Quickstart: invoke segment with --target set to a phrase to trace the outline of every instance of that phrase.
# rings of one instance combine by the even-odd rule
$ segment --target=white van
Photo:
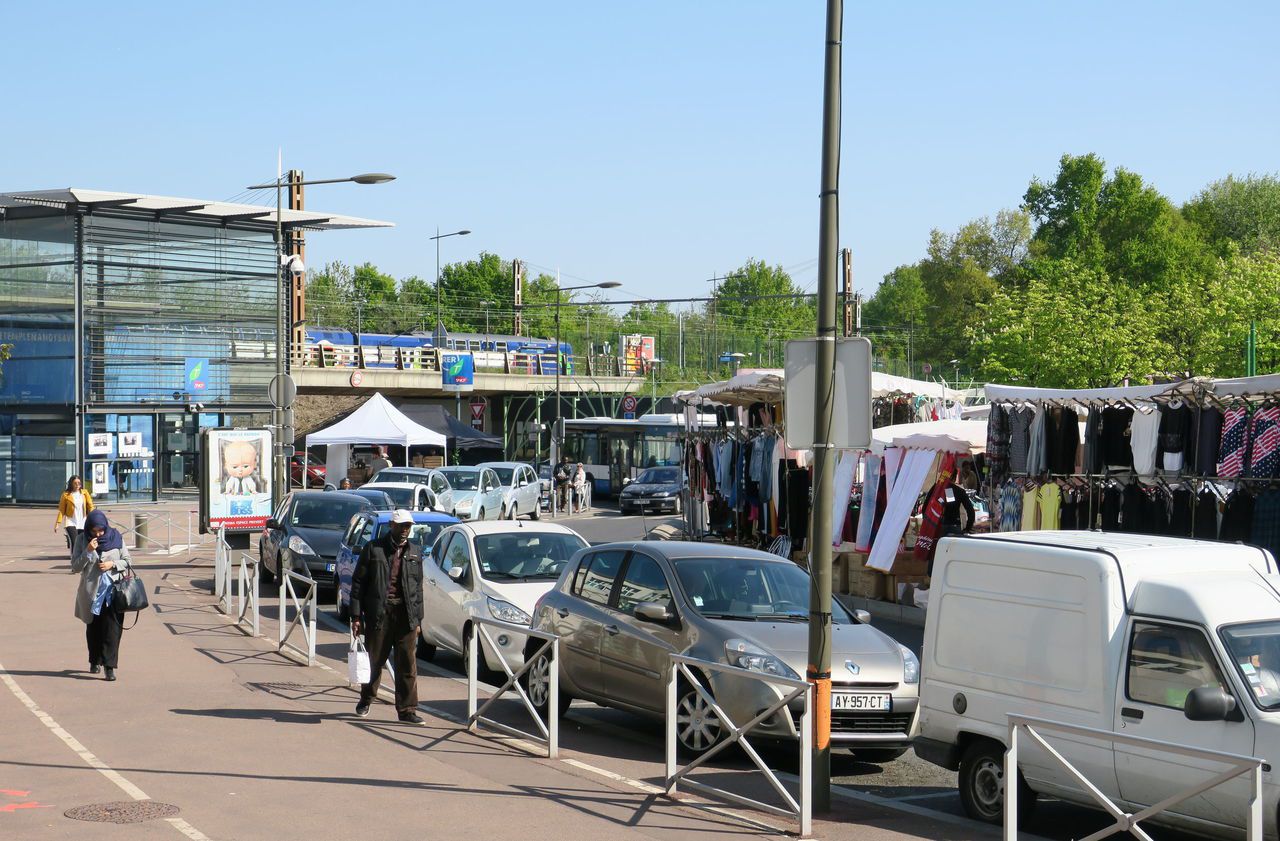
[[[1003,755],[1008,737],[1007,714],[1014,713],[1267,760],[1280,756],[1280,579],[1273,556],[1257,547],[1141,535],[1054,531],[943,539],[937,551],[925,630],[917,755],[959,773],[960,795],[968,815],[994,824],[1002,820]],[[1098,740],[1050,733],[1045,738],[1110,799],[1135,812],[1224,770],[1225,765]],[[1247,774],[1183,802],[1152,820],[1215,836],[1238,837],[1244,825],[1251,785]],[[1019,816],[1041,793],[1090,806],[1097,805],[1047,753],[1024,738],[1019,743]],[[1264,764],[1264,822],[1266,838],[1276,838],[1279,784]]]

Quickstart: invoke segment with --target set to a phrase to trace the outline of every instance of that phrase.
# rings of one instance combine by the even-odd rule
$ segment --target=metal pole
[[[557,268],[556,286],[555,331],[555,402],[554,420],[558,421],[561,416],[561,370],[563,355],[561,341],[560,302],[561,304],[560,274]],[[555,437],[555,427],[553,426],[553,440]]]
[[[282,216],[282,159],[278,157],[278,169],[276,186],[275,273],[277,309],[276,366],[276,375],[281,397],[285,392],[284,379],[286,375],[285,356],[285,345],[287,329],[286,302],[282,261],[283,251]],[[284,456],[284,407],[273,407],[274,438],[273,509],[282,501],[287,490],[284,477],[287,469]]]
[[[834,454],[830,444],[835,359],[838,228],[839,148],[840,138],[842,0],[827,0],[820,204],[819,277],[815,387],[815,478],[811,546],[811,581],[807,678],[814,686],[812,774],[813,807],[819,812],[830,809],[830,735],[832,554],[831,535]]]
[[[440,233],[437,225],[435,238],[436,252],[436,306],[435,319],[436,323],[433,327],[433,335],[436,339],[438,347],[441,313],[441,289],[440,285],[441,281],[440,270]]]

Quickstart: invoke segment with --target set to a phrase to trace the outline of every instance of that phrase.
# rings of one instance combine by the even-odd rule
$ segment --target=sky
[[[7,3],[0,7],[0,31],[8,32],[0,191],[75,187],[226,200],[275,175],[277,152],[312,179],[383,170],[398,178],[383,186],[330,185],[308,190],[307,208],[392,221],[395,229],[313,234],[308,241],[308,263],[369,261],[398,278],[435,275],[434,231],[473,230],[441,242],[444,263],[489,251],[565,277],[562,284],[619,280],[611,300],[704,295],[710,279],[755,258],[790,269],[801,288],[816,289],[824,4],[813,0],[417,3],[233,2],[210,4],[130,2]],[[1032,177],[1053,178],[1060,155],[1093,152],[1142,176],[1179,204],[1225,174],[1277,172],[1280,5],[1270,2],[1081,2],[845,3],[840,242],[853,250],[856,287],[869,294],[892,268],[921,258],[931,229],[953,230],[971,219],[1016,206]]]

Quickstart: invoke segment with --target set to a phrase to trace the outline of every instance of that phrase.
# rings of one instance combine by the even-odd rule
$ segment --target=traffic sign
[[[268,391],[271,404],[278,410],[292,405],[295,401],[297,393],[296,383],[289,374],[273,376],[270,382]]]
[[[471,426],[476,429],[482,429],[483,425],[484,414],[486,407],[486,403],[483,398],[476,398],[470,403],[471,413]]]
[[[637,398],[633,395],[626,395],[622,400],[621,407],[623,412],[633,417],[638,405]]]
[[[932,371],[932,364],[925,362],[922,366],[922,370],[925,375],[929,375]]]

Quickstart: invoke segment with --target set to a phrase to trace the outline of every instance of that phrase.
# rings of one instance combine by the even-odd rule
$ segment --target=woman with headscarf
[[[100,510],[94,510],[86,516],[85,530],[79,535],[72,563],[72,571],[81,575],[75,606],[75,616],[86,624],[86,638],[89,657],[90,673],[95,674],[104,668],[106,681],[114,681],[123,626],[123,612],[114,609],[109,592],[105,599],[96,599],[103,574],[108,574],[114,583],[131,564],[129,553],[120,532],[109,525],[106,515]]]
[[[84,529],[87,515],[94,510],[94,505],[88,490],[84,488],[81,478],[77,475],[73,475],[68,480],[66,488],[60,498],[57,515],[54,526],[55,533],[65,524],[68,551],[74,553],[80,532]]]

